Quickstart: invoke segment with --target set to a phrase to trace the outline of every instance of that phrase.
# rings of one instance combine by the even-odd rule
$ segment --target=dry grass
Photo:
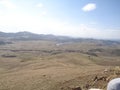
[[[69,84],[65,84],[68,82],[73,81],[75,85],[76,78],[81,77],[81,83],[83,83],[87,81],[87,76],[102,72],[106,66],[104,66],[105,61],[111,65],[114,62],[116,66],[115,62],[118,61],[117,63],[119,62],[119,57],[115,57],[116,61],[111,61],[114,59],[111,57],[100,56],[96,57],[93,56],[89,57],[89,55],[77,51],[88,51],[89,49],[98,48],[98,47],[95,43],[91,44],[81,43],[68,43],[60,46],[56,46],[57,42],[45,41],[19,41],[9,45],[0,46],[0,90],[61,90],[61,86],[67,87],[67,85],[72,85],[73,83]],[[16,57],[2,57],[2,55],[16,55]],[[105,47],[101,46],[101,47],[106,48],[106,45]],[[82,80],[82,77],[86,77],[84,78]],[[112,59],[109,61],[107,60]],[[108,46],[107,49],[109,48]]]

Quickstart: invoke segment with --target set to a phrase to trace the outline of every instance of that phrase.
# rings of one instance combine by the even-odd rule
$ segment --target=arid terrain
[[[1,36],[0,54],[0,90],[79,90],[74,88],[80,87],[84,90],[86,90],[89,88],[97,88],[106,89],[107,83],[112,79],[120,76],[120,43],[118,42],[107,41],[97,40],[83,40],[79,41],[71,40],[64,41],[50,40],[18,40],[5,39]],[[7,41],[4,44],[3,41]]]

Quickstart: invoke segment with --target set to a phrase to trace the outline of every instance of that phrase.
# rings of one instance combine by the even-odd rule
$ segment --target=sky
[[[14,32],[27,31],[39,34],[50,34],[66,36],[77,37],[87,38],[104,39],[119,39],[120,41],[120,0],[0,0],[0,31],[5,32]]]

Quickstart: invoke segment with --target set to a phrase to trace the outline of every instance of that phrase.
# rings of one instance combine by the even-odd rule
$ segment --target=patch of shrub
[[[2,55],[2,57],[7,58],[13,58],[18,56],[14,55],[11,55],[7,54],[9,55]]]

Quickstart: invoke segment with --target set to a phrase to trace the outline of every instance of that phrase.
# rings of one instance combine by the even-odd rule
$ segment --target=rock
[[[77,86],[79,87],[72,88],[72,90],[82,90],[81,87]]]

